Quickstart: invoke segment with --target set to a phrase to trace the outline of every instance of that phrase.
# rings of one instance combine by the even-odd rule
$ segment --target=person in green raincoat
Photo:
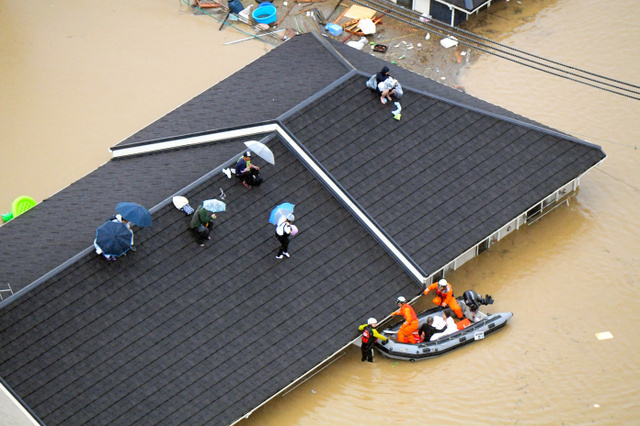
[[[195,210],[192,219],[190,223],[190,229],[195,233],[198,244],[202,247],[204,247],[204,242],[210,238],[209,233],[210,233],[210,229],[213,225],[213,221],[216,217],[215,213],[207,210],[201,205]]]

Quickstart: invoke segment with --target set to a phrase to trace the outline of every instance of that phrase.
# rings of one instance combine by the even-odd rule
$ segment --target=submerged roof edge
[[[543,203],[547,198],[555,193],[565,186],[572,182],[577,181],[587,174],[590,171],[601,164],[606,158],[606,154],[605,157],[586,170],[561,185],[551,192],[510,219],[484,237],[483,237],[450,260],[446,262],[441,266],[437,268],[427,276],[427,278],[432,277],[440,271],[442,271],[444,276],[444,269],[450,264],[466,253],[471,249],[477,246],[499,231],[511,222],[515,220],[539,204]]]

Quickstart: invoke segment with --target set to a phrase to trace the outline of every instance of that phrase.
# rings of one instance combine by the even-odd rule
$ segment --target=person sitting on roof
[[[441,332],[431,335],[430,341],[434,341],[440,338],[454,333],[458,331],[458,327],[453,318],[453,313],[449,307],[442,312],[442,318],[447,327]]]
[[[463,314],[461,309],[454,296],[452,286],[444,279],[442,279],[437,282],[439,283],[434,283],[427,287],[424,291],[424,295],[426,295],[432,290],[436,290],[436,296],[433,300],[433,303],[444,308],[449,307],[454,311],[458,318],[463,318]]]
[[[413,308],[408,304],[403,296],[399,296],[396,300],[396,304],[399,306],[399,310],[392,313],[391,316],[400,315],[404,317],[405,321],[397,332],[397,341],[401,343],[418,343],[412,333],[418,330],[419,322],[416,314]]]
[[[387,100],[391,100],[390,96],[393,95],[398,99],[402,98],[403,93],[401,85],[395,79],[390,76],[388,67],[384,66],[381,71],[376,74],[372,75],[366,84],[370,89],[375,90],[380,98],[382,103],[386,105]]]
[[[388,67],[384,66],[380,72],[379,72],[375,75],[376,79],[375,84],[376,82],[376,90],[378,90],[378,85],[384,81],[389,77],[390,77],[389,71],[390,71]],[[379,93],[381,93],[380,90]]]
[[[190,224],[190,228],[196,236],[197,241],[200,246],[204,248],[204,241],[211,239],[209,235],[210,231],[213,221],[216,217],[215,213],[205,209],[201,204],[195,211],[191,220]]]
[[[380,99],[383,104],[387,104],[387,101],[392,101],[391,95],[397,95],[397,89],[399,85],[398,81],[393,78],[389,76],[383,81],[378,84],[378,91],[381,95]]]
[[[388,343],[388,338],[382,335],[376,330],[377,324],[377,320],[374,318],[369,318],[366,324],[360,325],[358,329],[362,332],[361,336],[362,344],[361,343],[362,363],[366,360],[369,362],[373,362],[373,348],[377,340],[381,340],[382,345]]]
[[[259,167],[255,165],[251,164],[251,155],[250,151],[246,151],[243,155],[237,162],[235,168],[235,173],[238,178],[241,179],[243,185],[248,188],[252,188],[252,186],[259,186],[262,180],[259,174]]]

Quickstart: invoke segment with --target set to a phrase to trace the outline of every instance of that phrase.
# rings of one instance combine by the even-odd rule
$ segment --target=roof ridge
[[[489,116],[497,119],[502,120],[548,134],[557,137],[570,140],[572,142],[592,147],[602,151],[602,146],[583,140],[577,138],[573,136],[554,129],[533,124],[504,115],[489,111],[479,107],[469,105],[438,95],[426,91],[403,85],[403,89],[406,89],[412,91],[421,95],[430,97],[442,102],[463,108]],[[363,77],[370,77],[370,74],[357,69],[353,73],[358,74]]]
[[[176,135],[164,138],[153,139],[120,146],[116,145],[108,149],[112,152],[114,158],[128,156],[150,153],[189,146],[205,144],[227,140],[264,133],[273,132],[273,120],[268,120],[244,125],[214,130],[210,130],[182,135]]]
[[[428,276],[422,269],[387,232],[354,198],[324,167],[303,144],[299,142],[286,126],[279,124],[277,130],[282,142],[298,159],[326,188],[336,200],[340,202],[343,206],[365,230],[369,232],[374,239],[405,271],[418,285],[422,286]]]
[[[322,47],[323,47],[341,63],[346,68],[351,71],[356,70],[358,69],[352,64],[340,53],[332,46],[330,44],[327,40],[323,39],[322,36],[315,32],[310,32]]]

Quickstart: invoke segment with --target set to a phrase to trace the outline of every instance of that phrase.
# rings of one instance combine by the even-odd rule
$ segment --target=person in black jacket
[[[428,342],[434,334],[442,332],[444,328],[439,329],[432,325],[434,321],[433,317],[428,317],[426,322],[420,327],[419,331],[419,335],[423,338],[423,342]]]
[[[377,324],[377,320],[374,318],[369,318],[366,324],[360,325],[358,330],[362,332],[361,336],[362,344],[361,343],[362,362],[366,361],[373,362],[373,348],[377,340],[380,340],[383,345],[387,345],[388,339],[376,330]]]
[[[380,72],[376,74],[376,89],[380,83],[384,81],[390,76],[389,73],[390,69],[386,66],[384,66]],[[377,90],[379,94],[381,94],[381,90],[375,89]]]

